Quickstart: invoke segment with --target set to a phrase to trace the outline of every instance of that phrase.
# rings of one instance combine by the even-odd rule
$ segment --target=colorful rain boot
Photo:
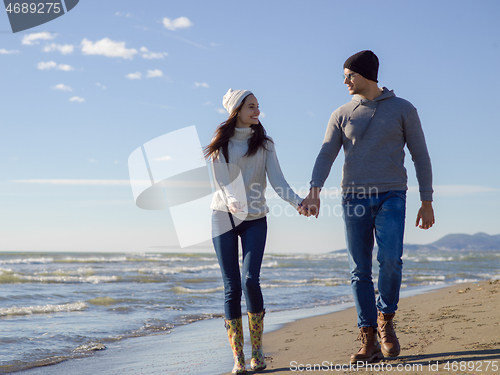
[[[234,360],[235,364],[232,370],[232,374],[246,374],[245,361],[243,350],[243,345],[244,343],[243,338],[242,319],[240,316],[239,318],[230,320],[225,320],[225,326],[227,330],[229,340],[233,353]]]
[[[262,348],[263,321],[265,313],[265,309],[259,313],[254,313],[248,312],[249,322],[250,336],[251,334],[252,351],[251,368],[254,371],[261,371],[266,368],[265,357]]]

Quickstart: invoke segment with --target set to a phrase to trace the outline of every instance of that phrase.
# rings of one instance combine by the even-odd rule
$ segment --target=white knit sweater
[[[291,188],[285,179],[280,168],[273,142],[267,142],[266,149],[260,147],[258,151],[250,157],[244,156],[248,149],[248,141],[254,130],[250,128],[235,128],[235,135],[229,140],[228,149],[229,164],[228,165],[221,151],[212,164],[212,170],[217,184],[220,188],[219,193],[214,195],[211,208],[215,210],[229,212],[228,204],[238,202],[248,209],[246,220],[254,220],[264,217],[269,211],[265,198],[266,182],[266,173],[273,188],[280,197],[296,208],[303,201]],[[240,172],[243,179],[243,187],[235,183]]]

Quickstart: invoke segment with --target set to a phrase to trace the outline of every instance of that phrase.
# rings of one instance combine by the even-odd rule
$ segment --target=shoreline
[[[167,374],[193,374],[198,375],[228,374],[232,367],[232,357],[222,317],[196,322],[179,327],[169,334],[132,338],[108,345],[106,350],[96,352],[90,357],[69,360],[53,365],[15,372],[22,375],[85,374],[107,374],[130,373],[136,375]],[[356,316],[352,302],[342,304],[295,310],[272,312],[266,315],[263,343],[268,365],[264,373],[311,372],[298,365],[317,364],[326,361],[333,364],[330,373],[349,373],[354,371],[336,371],[334,365],[349,364],[349,355],[358,350]],[[492,283],[484,281],[450,285],[438,285],[402,289],[400,305],[396,319],[398,336],[401,340],[402,354],[395,360],[385,362],[393,365],[411,363],[421,363],[428,366],[430,362],[453,357],[449,350],[441,349],[433,353],[424,350],[424,341],[419,340],[425,328],[431,341],[432,324],[440,328],[432,335],[447,340],[440,324],[456,316],[466,317],[464,324],[479,318],[483,320],[486,313],[490,314],[487,322],[480,328],[483,336],[488,342],[477,341],[477,345],[490,345],[492,348],[483,348],[482,354],[472,349],[470,357],[463,349],[459,351],[462,358],[496,358],[500,368],[500,339],[493,340],[494,333],[499,327],[500,306],[495,301],[495,307],[482,312],[464,311],[466,301],[461,299],[472,297],[475,303],[483,303],[480,293],[494,295],[500,286],[500,282]],[[251,350],[246,319],[243,319],[245,338],[245,355],[249,364]],[[461,300],[458,312],[436,315],[442,308],[444,312],[452,310],[450,296]],[[434,315],[429,328],[429,313]],[[291,361],[297,361],[295,367],[291,366]],[[454,342],[458,342],[459,337],[453,337]],[[457,293],[458,289],[466,292]],[[410,373],[427,373],[415,371]]]

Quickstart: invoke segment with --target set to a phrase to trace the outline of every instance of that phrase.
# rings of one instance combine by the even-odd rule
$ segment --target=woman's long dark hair
[[[236,109],[230,114],[229,118],[218,126],[214,134],[214,137],[210,144],[203,149],[205,159],[215,159],[220,151],[222,151],[227,163],[229,162],[228,155],[228,145],[230,138],[234,136],[238,113],[244,104],[246,99],[250,95],[248,95]],[[260,147],[266,148],[267,141],[273,142],[267,135],[265,130],[259,120],[259,123],[251,126],[254,131],[251,138],[248,141],[248,150],[244,156],[251,156],[255,154]]]

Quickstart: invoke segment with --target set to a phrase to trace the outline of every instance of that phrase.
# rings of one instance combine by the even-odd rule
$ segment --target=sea
[[[208,247],[206,253],[97,253],[0,253],[0,373],[11,373],[90,356],[114,343],[141,337],[172,334],[178,329],[203,320],[223,319],[223,289],[219,266],[214,253]],[[264,256],[261,274],[261,283],[267,312],[286,312],[352,303],[347,256],[345,250],[321,254],[268,254]],[[423,290],[452,284],[500,279],[500,252],[472,250],[453,251],[443,250],[406,251],[403,258],[404,264],[403,291]],[[378,271],[374,260],[374,282],[377,280]]]

